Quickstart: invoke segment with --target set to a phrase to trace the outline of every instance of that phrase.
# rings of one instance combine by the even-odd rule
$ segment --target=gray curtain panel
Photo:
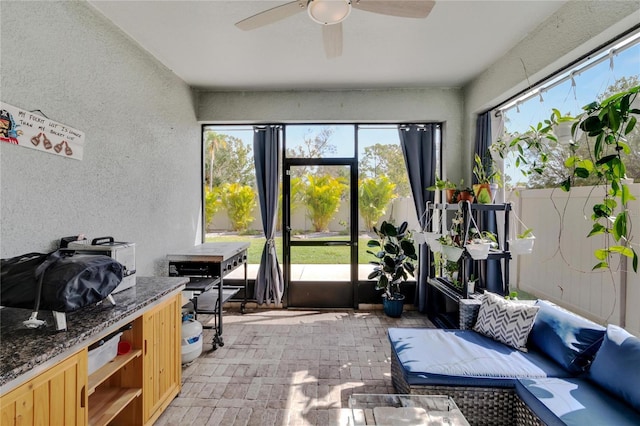
[[[282,271],[278,262],[274,240],[276,226],[278,202],[278,183],[279,171],[278,156],[280,133],[280,126],[268,126],[264,127],[254,127],[254,158],[263,229],[266,239],[255,284],[254,296],[258,304],[268,303],[272,302],[277,304],[281,303],[284,291],[284,283]]]
[[[501,260],[494,259],[483,262],[479,262],[476,268],[473,272],[475,276],[480,278],[481,282],[489,291],[504,295],[505,291],[503,281]],[[490,157],[488,149],[492,142],[491,125],[491,110],[477,116],[476,126],[475,145],[475,154],[477,154],[482,158]],[[482,212],[479,216],[479,221],[478,226],[483,230],[489,231],[497,235],[497,224],[495,212]],[[478,183],[474,175],[474,183]]]
[[[399,136],[417,215],[423,229],[427,219],[425,213],[427,201],[434,202],[435,193],[426,189],[426,188],[435,184],[435,172],[436,162],[435,151],[435,133],[437,128],[437,124],[419,125],[411,125],[399,126]],[[419,249],[417,285],[416,286],[415,304],[421,312],[425,312],[427,307],[427,278],[432,267],[429,264],[426,244],[422,244]]]

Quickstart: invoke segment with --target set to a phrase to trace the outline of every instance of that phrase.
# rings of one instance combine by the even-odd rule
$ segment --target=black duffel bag
[[[30,309],[34,307],[34,300],[37,292],[38,280],[35,273],[37,268],[45,261],[50,254],[36,253],[28,253],[23,255],[6,259],[0,259],[0,305],[10,307]]]
[[[18,262],[11,259],[2,262],[1,302],[3,306],[33,308],[36,313],[40,309],[52,310],[60,312],[71,312],[103,300],[116,288],[123,278],[123,266],[109,256],[77,254],[67,250],[57,250],[41,259],[33,254],[25,259],[27,255],[19,256]],[[27,266],[33,267],[30,274]]]

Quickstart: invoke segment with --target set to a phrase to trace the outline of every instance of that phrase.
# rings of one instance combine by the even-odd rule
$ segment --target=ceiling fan
[[[342,21],[348,17],[351,11],[352,7],[361,10],[390,16],[412,18],[426,18],[435,4],[435,0],[296,0],[264,11],[237,22],[235,25],[242,30],[253,30],[284,19],[306,10],[312,20],[322,25],[324,47],[327,58],[335,58],[342,54],[343,37],[342,30]]]

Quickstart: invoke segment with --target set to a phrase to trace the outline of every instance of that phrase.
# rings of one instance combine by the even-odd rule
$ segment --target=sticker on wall
[[[0,101],[0,141],[57,155],[82,161],[83,154],[84,138],[84,132],[54,121],[33,112],[26,111]]]

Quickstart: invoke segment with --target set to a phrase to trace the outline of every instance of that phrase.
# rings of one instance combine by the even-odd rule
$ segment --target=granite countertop
[[[115,307],[105,300],[102,304],[85,307],[75,312],[66,313],[67,331],[57,332],[51,311],[40,311],[37,318],[46,321],[45,326],[37,329],[26,328],[22,323],[30,317],[31,309],[0,308],[0,384],[2,392],[9,390],[12,386],[5,390],[6,384],[26,375],[32,376],[34,371],[50,367],[49,363],[60,361],[69,355],[140,316],[146,309],[150,309],[157,301],[166,296],[180,291],[188,281],[188,277],[137,277],[135,286],[113,295],[116,302]]]

